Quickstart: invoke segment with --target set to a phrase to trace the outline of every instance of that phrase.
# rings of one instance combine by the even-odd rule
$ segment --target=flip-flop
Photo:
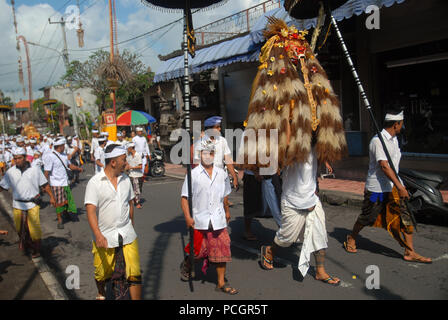
[[[106,300],[106,297],[104,296],[99,295],[101,296],[96,296],[96,300]]]
[[[227,294],[232,295],[238,294],[238,290],[235,290],[237,289],[231,287],[228,283],[226,283],[221,287],[217,287],[216,286],[215,291],[220,292]]]
[[[403,260],[407,262],[413,262],[425,264],[432,264],[432,260],[428,261],[422,260],[423,257],[419,256],[421,257],[416,258],[412,258],[412,260],[406,260],[403,256]]]
[[[267,248],[267,246],[261,246],[260,264],[263,269],[266,270],[272,270],[273,268],[273,261],[274,260],[266,258]],[[272,268],[269,268],[265,266],[264,262],[265,262],[272,267]]]
[[[345,249],[346,252],[353,254],[357,253],[356,245],[355,247],[349,245],[348,242],[348,235],[346,239],[347,241],[343,243],[343,245]],[[349,250],[353,250],[354,251],[349,251]]]
[[[318,281],[321,281],[332,286],[339,286],[341,282],[341,280],[340,280],[336,283],[331,283],[328,281],[337,281],[331,276],[330,276],[326,279],[322,279]]]

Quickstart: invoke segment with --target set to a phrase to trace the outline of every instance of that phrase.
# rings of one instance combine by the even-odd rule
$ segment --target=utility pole
[[[61,26],[62,33],[64,45],[64,48],[62,54],[67,73],[69,69],[69,61],[67,44],[65,26],[66,23],[63,17],[61,17],[61,21],[57,22],[51,22],[49,17],[49,19],[48,20],[50,24],[60,24]],[[79,135],[78,123],[77,118],[77,106],[73,90],[71,84],[70,80],[68,83],[70,92],[71,92],[73,103],[73,120],[74,130],[76,135]]]

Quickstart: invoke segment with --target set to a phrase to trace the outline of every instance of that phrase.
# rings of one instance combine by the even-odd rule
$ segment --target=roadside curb
[[[39,273],[45,285],[49,291],[54,301],[55,300],[69,300],[61,285],[57,279],[53,274],[51,270],[43,258],[39,257],[40,258],[31,259]],[[0,209],[3,209],[1,213],[7,216],[9,222],[15,230],[13,219],[13,210],[11,205],[3,193],[0,193]]]

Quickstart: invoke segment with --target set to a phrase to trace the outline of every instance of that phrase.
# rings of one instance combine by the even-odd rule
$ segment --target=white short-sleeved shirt
[[[137,152],[144,155],[149,155],[150,153],[148,144],[146,138],[142,136],[138,136],[138,135],[133,138],[132,137],[132,141],[135,145],[135,148],[136,152]]]
[[[200,230],[208,230],[210,222],[214,231],[227,227],[227,223],[225,215],[224,204],[223,202],[225,197],[231,193],[231,188],[229,178],[223,169],[213,167],[212,177],[210,177],[204,167],[200,164],[191,171],[193,200],[192,206],[193,212],[193,218],[195,222],[195,229]],[[188,189],[187,178],[186,176],[182,189],[182,197],[188,197]]]
[[[369,145],[369,169],[365,187],[368,191],[380,193],[387,192],[391,192],[393,187],[393,183],[390,179],[386,177],[379,164],[379,161],[388,161],[380,140],[376,134],[372,139]],[[384,128],[381,133],[386,146],[396,170],[399,171],[399,165],[401,157],[401,152],[399,146],[397,137],[392,137]]]
[[[69,162],[66,154],[64,153],[61,154],[56,151],[52,151],[54,152],[48,153],[44,159],[44,171],[49,171],[50,173],[49,177],[50,181],[50,186],[68,186],[68,178],[66,168],[69,169]],[[59,158],[55,155],[58,154]]]
[[[107,240],[108,244],[108,248],[114,248],[119,246],[118,238],[120,234],[123,239],[123,245],[131,243],[137,238],[130,216],[130,208],[129,203],[135,196],[130,179],[127,175],[123,174],[118,177],[117,188],[116,190],[103,170],[93,176],[89,181],[86,188],[84,205],[91,204],[97,208],[98,226],[101,233]]]
[[[214,139],[215,148],[214,159],[214,167],[218,167],[222,169],[224,168],[224,156],[227,155],[231,156],[231,151],[225,138],[221,136],[220,136]],[[199,147],[202,141],[204,140],[211,139],[206,135],[203,137],[194,144],[194,159],[195,163],[200,163],[200,152]]]
[[[316,181],[317,177],[317,160],[314,148],[305,163],[295,163],[285,168],[282,174],[282,201],[285,201],[286,206],[296,209],[307,209],[315,206],[318,201],[318,197],[315,193],[317,185]]]
[[[13,198],[13,208],[24,210],[28,210],[33,208],[37,205],[32,202],[20,202],[15,200],[23,200],[27,201],[30,200],[39,194],[41,186],[47,184],[47,180],[39,168],[30,166],[23,172],[15,166],[6,171],[4,178],[0,182],[0,187],[6,190],[12,188]]]
[[[128,163],[130,167],[135,167],[141,165],[142,165],[142,158],[140,154],[136,152],[134,157],[132,154],[127,155],[127,163]],[[143,176],[142,170],[140,169],[133,169],[135,170],[130,170],[129,175],[129,177],[135,178],[139,178]]]
[[[94,155],[95,151],[99,146],[98,138],[92,138],[91,144],[91,148],[90,153]]]
[[[96,160],[100,160],[100,161],[103,165],[103,167],[101,167],[96,164],[95,163],[96,173],[97,173],[101,172],[104,168],[105,164],[105,153],[103,148],[99,146],[98,147],[95,151],[94,157],[96,163]]]

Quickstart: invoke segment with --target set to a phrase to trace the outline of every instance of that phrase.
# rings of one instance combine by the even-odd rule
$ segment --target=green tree
[[[97,104],[99,108],[99,114],[112,105],[110,94],[111,90],[107,79],[114,76],[118,81],[118,88],[116,98],[116,106],[117,110],[123,111],[134,104],[138,101],[143,99],[143,94],[151,84],[153,79],[154,75],[144,64],[140,59],[139,55],[130,51],[125,49],[111,64],[109,52],[102,50],[94,52],[86,61],[82,62],[75,60],[70,63],[70,67],[66,73],[61,79],[62,83],[70,81],[76,87],[88,87],[92,89],[97,98]],[[120,77],[120,71],[122,76]]]

